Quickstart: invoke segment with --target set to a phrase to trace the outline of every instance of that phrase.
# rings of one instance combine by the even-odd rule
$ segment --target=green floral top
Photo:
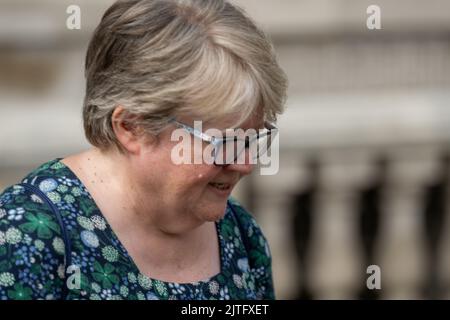
[[[221,272],[206,280],[185,284],[165,282],[142,275],[109,225],[85,187],[72,171],[57,158],[41,166],[27,176],[21,183],[8,188],[0,195],[0,299],[215,299],[274,299],[270,251],[266,240],[259,227],[249,213],[233,199],[229,199],[224,218],[216,222],[220,246]]]

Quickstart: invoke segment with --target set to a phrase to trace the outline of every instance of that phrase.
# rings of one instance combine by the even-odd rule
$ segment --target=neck
[[[216,239],[214,222],[191,221],[194,219],[185,214],[183,210],[175,210],[161,206],[159,201],[152,196],[152,191],[142,192],[138,180],[133,177],[131,169],[125,156],[100,152],[96,149],[92,149],[83,153],[69,157],[63,160],[78,176],[95,200],[97,205],[111,227],[140,269],[145,270],[145,266],[151,265],[158,269],[168,266],[175,266],[181,270],[186,266],[193,265],[201,259],[201,255],[205,252],[218,245],[209,239]]]
[[[83,182],[86,186],[104,215],[117,230],[116,231],[148,236],[152,235],[156,238],[160,238],[166,241],[180,241],[193,236],[203,223],[188,215],[180,215],[176,207],[170,207],[154,196],[159,191],[157,186],[153,186],[146,181],[145,188],[139,178],[139,173],[134,174],[132,166],[132,160],[125,155],[112,151],[106,152],[93,148],[76,156],[76,165],[71,165],[71,160],[67,158],[67,164],[71,167],[75,166],[80,176],[85,178]],[[101,201],[96,199],[107,199],[107,201]]]

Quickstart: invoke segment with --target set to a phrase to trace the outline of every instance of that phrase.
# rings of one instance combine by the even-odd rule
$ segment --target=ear
[[[142,142],[142,136],[137,132],[137,128],[132,125],[132,117],[127,117],[126,112],[122,106],[117,106],[114,111],[112,115],[111,120],[112,126],[117,139],[124,149],[133,154],[139,154],[141,150]]]

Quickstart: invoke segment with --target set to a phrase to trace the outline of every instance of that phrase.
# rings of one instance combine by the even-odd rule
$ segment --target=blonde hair
[[[197,117],[204,121],[216,120],[226,116],[239,116],[240,124],[254,112],[263,112],[265,120],[276,121],[277,115],[282,113],[286,97],[287,79],[277,62],[273,47],[265,35],[242,10],[224,0],[124,0],[116,2],[106,11],[91,40],[87,51],[85,68],[86,84],[86,93],[83,110],[85,134],[90,143],[102,149],[114,145],[120,148],[112,127],[111,118],[114,109],[119,105],[123,106],[132,125],[142,127],[147,133],[156,134],[166,126],[171,118],[183,115]]]

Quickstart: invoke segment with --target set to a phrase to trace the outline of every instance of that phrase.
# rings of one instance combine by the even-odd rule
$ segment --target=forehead
[[[205,123],[205,128],[216,128],[220,130],[233,129],[241,128],[242,129],[251,129],[249,128],[259,129],[264,128],[264,117],[262,113],[254,113],[249,117],[243,121],[237,116],[223,118],[219,120],[215,120]]]
[[[203,130],[210,129],[217,129],[221,131],[225,131],[227,129],[237,129],[239,128],[244,130],[253,128],[254,129],[264,129],[264,114],[261,112],[255,112],[249,117],[243,121],[239,115],[230,116],[226,116],[219,118],[211,120],[205,121],[202,120],[202,117],[188,116],[181,116],[177,117],[178,121],[190,126],[194,128],[194,122],[201,121]]]

